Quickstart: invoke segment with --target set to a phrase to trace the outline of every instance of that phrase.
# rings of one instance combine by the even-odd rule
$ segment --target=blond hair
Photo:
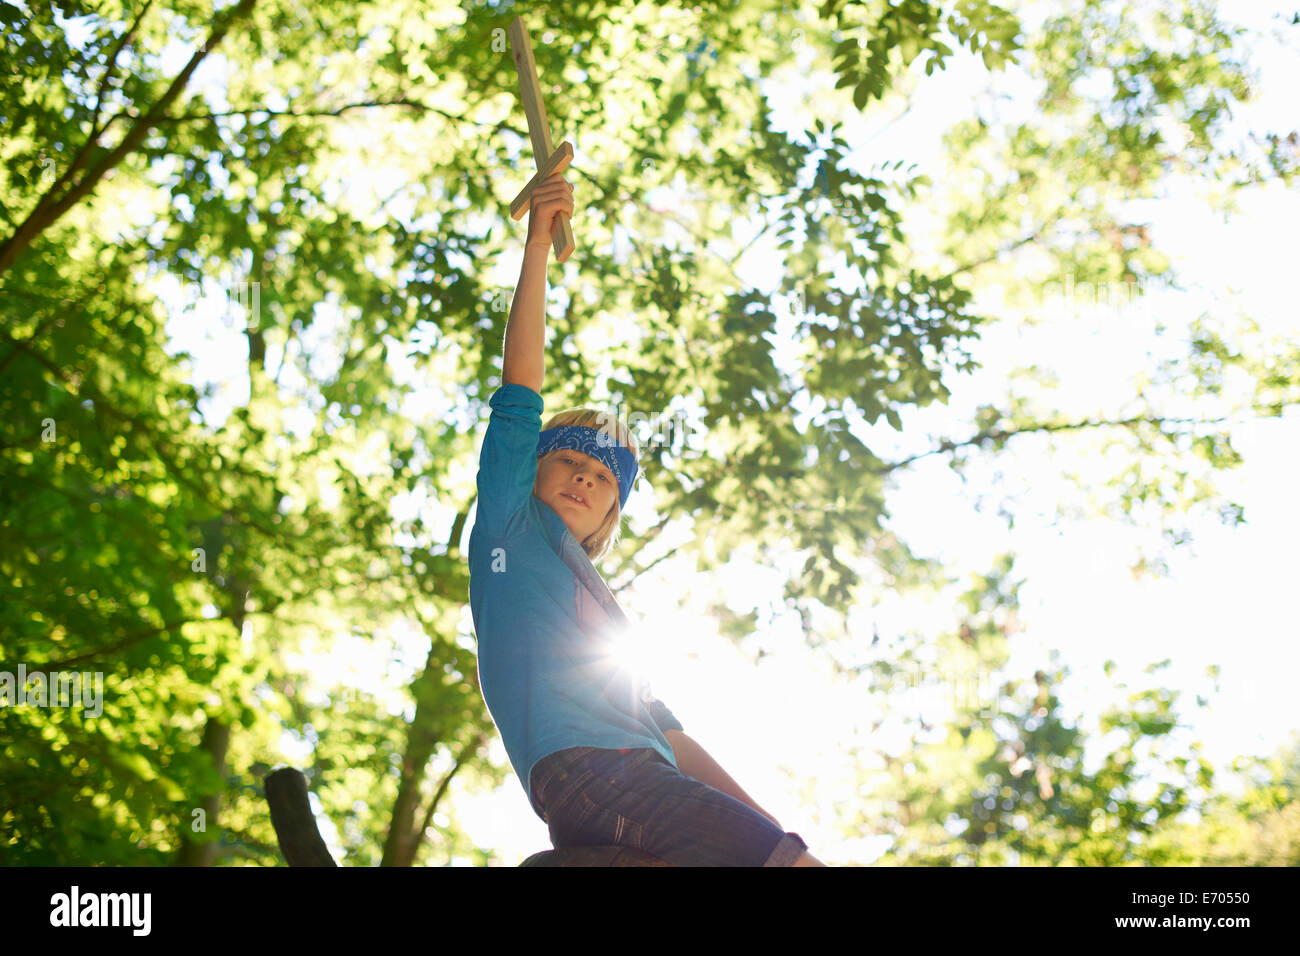
[[[574,408],[558,412],[545,423],[543,430],[567,426],[589,427],[606,433],[628,448],[639,460],[639,446],[633,434],[616,416],[608,412],[589,408]],[[621,510],[617,494],[611,509],[598,529],[579,544],[593,562],[608,553],[619,541]],[[538,464],[564,453],[570,449],[554,449],[538,457]]]

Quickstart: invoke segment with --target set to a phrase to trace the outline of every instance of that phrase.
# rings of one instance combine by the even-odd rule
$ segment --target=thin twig
[[[1049,423],[1013,429],[1002,429],[989,432],[982,432],[964,441],[945,441],[934,449],[870,470],[875,474],[883,475],[909,465],[922,458],[955,450],[959,448],[996,441],[1001,441],[1020,435],[1038,432],[1053,432],[1095,427],[1129,427],[1142,423],[1158,424],[1164,423],[1214,424],[1231,420],[1226,417],[1210,419],[1135,416],[1131,418],[1112,421],[1090,421],[1059,423]]]
[[[390,100],[375,100],[346,104],[335,109],[271,110],[264,107],[256,107],[220,112],[191,113],[161,118],[156,122],[160,124],[202,121],[237,116],[248,117],[256,115],[272,117],[308,118],[315,117],[336,117],[349,110],[377,107],[404,106],[423,112],[435,113],[455,122],[466,123],[500,132],[511,132],[526,138],[526,132],[505,121],[494,123],[482,122],[454,114],[411,98],[403,96]]]

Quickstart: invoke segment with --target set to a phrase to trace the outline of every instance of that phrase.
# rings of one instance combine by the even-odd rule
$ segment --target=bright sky
[[[1071,708],[1091,717],[1119,691],[1100,668],[1109,657],[1136,689],[1158,680],[1185,691],[1184,710],[1211,758],[1221,765],[1239,753],[1268,753],[1298,727],[1291,683],[1300,666],[1295,618],[1287,604],[1295,577],[1294,541],[1300,540],[1300,514],[1290,493],[1300,456],[1300,419],[1293,416],[1235,426],[1232,439],[1247,463],[1220,482],[1244,506],[1248,524],[1232,531],[1210,521],[1194,525],[1195,543],[1174,558],[1170,579],[1135,581],[1129,573],[1140,534],[1105,522],[1048,522],[1060,488],[1051,478],[1065,466],[1087,469],[1088,455],[1050,459],[1035,439],[1016,439],[995,459],[1004,479],[973,465],[964,489],[939,455],[913,467],[889,499],[893,529],[920,554],[935,556],[964,572],[985,570],[998,551],[1017,553],[1016,575],[1027,578],[1011,670],[1027,677],[1056,649],[1073,676],[1063,695]],[[763,806],[804,838],[827,863],[868,863],[885,848],[885,840],[864,832],[846,841],[838,831],[836,806],[851,805],[859,784],[853,746],[900,750],[909,742],[887,727],[869,741],[850,737],[872,706],[860,690],[831,680],[828,667],[802,647],[797,618],[784,614],[765,634],[766,658],[755,668],[711,628],[703,605],[720,595],[739,611],[766,604],[785,574],[737,559],[715,579],[697,579],[682,561],[665,562],[619,598],[646,635],[640,664],[686,728]],[[863,439],[886,458],[925,451],[942,437],[964,437],[975,406],[1004,397],[1008,369],[1033,363],[1055,370],[1062,386],[1050,401],[1081,414],[1113,410],[1133,393],[1132,377],[1152,362],[1146,351],[1161,344],[1142,332],[1156,315],[1175,333],[1211,301],[1233,302],[1271,334],[1300,335],[1292,285],[1300,198],[1275,188],[1244,200],[1240,214],[1226,222],[1186,195],[1147,205],[1157,246],[1174,255],[1178,271],[1196,284],[1190,293],[1153,295],[1124,309],[1080,304],[1073,321],[1015,333],[993,327],[972,350],[984,367],[975,375],[949,378],[951,404],[904,415],[902,436],[883,424],[861,429]],[[871,146],[862,155],[902,157],[933,169],[943,129],[968,112],[980,80],[961,59],[922,85],[910,113],[887,128],[867,127],[846,110],[844,137]],[[495,848],[507,864],[548,846],[546,828],[532,813],[514,775],[491,796],[470,795],[455,781],[449,808],[479,846]],[[173,345],[204,357],[195,379],[222,383],[222,393],[205,411],[218,424],[231,404],[247,399],[246,381],[224,381],[223,370],[247,360],[241,335],[208,299],[180,314],[180,292],[175,286],[162,294],[174,305]],[[314,667],[324,686],[338,679],[382,694],[405,686],[422,662],[427,640],[416,632],[391,636],[398,664],[387,663],[373,641],[333,638]],[[884,592],[852,617],[853,633],[944,630],[952,625],[952,600],[901,602]],[[802,68],[793,67],[762,82],[776,117],[797,136],[810,100],[823,109],[834,79],[809,83]],[[1293,115],[1283,92],[1300,86],[1295,61],[1266,45],[1256,51],[1264,98],[1238,121]],[[974,498],[1022,488],[1028,493],[1013,533],[993,514],[976,512]],[[744,262],[743,277],[757,287],[772,290],[780,269],[773,250],[760,244]],[[1208,712],[1191,707],[1211,664],[1221,665],[1220,692]],[[338,312],[323,303],[314,361],[330,363],[329,333]],[[1286,6],[1234,1],[1231,15],[1256,24]],[[627,519],[637,529],[656,520],[645,495],[632,498]],[[455,404],[448,396],[428,395],[416,413],[435,417]],[[1158,677],[1145,678],[1143,667],[1167,657],[1174,663]],[[496,278],[509,288],[518,272],[510,262]],[[657,611],[685,600],[686,609],[667,616]],[[505,766],[505,750],[495,741],[494,756]],[[552,306],[561,278],[552,273]],[[467,606],[462,627],[472,629]]]

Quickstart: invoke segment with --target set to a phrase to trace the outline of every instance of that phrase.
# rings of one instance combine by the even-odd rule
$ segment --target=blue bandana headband
[[[603,430],[585,426],[568,425],[540,431],[537,449],[537,457],[556,449],[573,449],[584,453],[600,461],[611,470],[619,487],[620,509],[625,506],[638,470],[636,458],[629,448],[618,443],[615,438]]]

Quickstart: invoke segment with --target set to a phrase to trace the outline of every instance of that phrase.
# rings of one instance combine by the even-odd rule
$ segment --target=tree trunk
[[[218,777],[224,779],[226,754],[230,736],[230,726],[222,721],[209,716],[206,722],[200,749],[210,755]],[[218,848],[217,841],[198,843],[189,837],[188,821],[182,821],[181,831],[182,846],[174,865],[181,866],[210,866],[215,860]],[[204,797],[199,803],[205,829],[217,827],[220,804],[220,791]]]
[[[411,865],[420,836],[416,819],[421,798],[420,789],[428,763],[438,742],[436,735],[425,725],[429,720],[428,714],[423,712],[420,686],[423,682],[440,680],[441,662],[436,659],[438,645],[436,641],[432,644],[425,669],[415,681],[416,710],[408,731],[408,742],[403,761],[399,790],[393,809],[389,830],[384,845],[380,866]]]

